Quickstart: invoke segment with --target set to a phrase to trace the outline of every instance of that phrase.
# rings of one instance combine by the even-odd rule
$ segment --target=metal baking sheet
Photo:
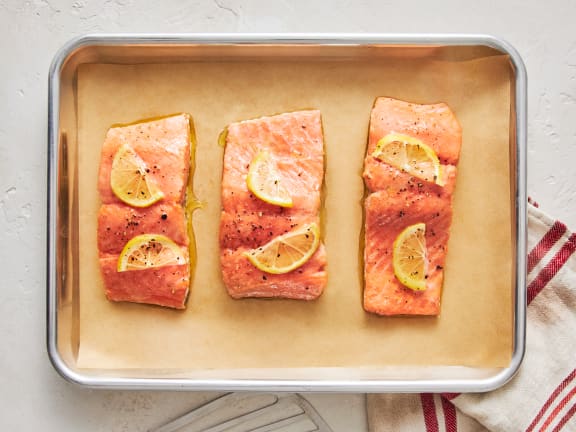
[[[514,49],[504,42],[492,37],[477,35],[97,35],[72,40],[57,53],[50,71],[49,116],[48,279],[48,351],[55,368],[68,380],[91,387],[187,389],[207,390],[372,391],[484,391],[499,387],[511,378],[521,363],[524,351],[525,323],[526,171],[526,73],[520,58]],[[272,60],[292,61],[301,60],[352,62],[368,58],[412,59],[425,57],[436,58],[466,59],[492,55],[508,55],[511,77],[509,159],[511,233],[513,246],[509,259],[513,268],[510,286],[512,301],[510,316],[513,333],[510,361],[505,367],[486,368],[455,365],[431,365],[405,366],[401,364],[364,368],[330,368],[306,367],[232,370],[225,368],[197,371],[175,368],[158,370],[150,368],[134,369],[80,368],[77,363],[80,344],[79,276],[78,193],[78,101],[77,84],[79,66],[87,64],[180,64],[200,59],[217,62],[229,61]]]

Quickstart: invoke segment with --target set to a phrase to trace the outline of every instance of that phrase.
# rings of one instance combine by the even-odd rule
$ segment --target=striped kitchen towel
[[[517,375],[502,388],[492,392],[477,394],[415,394],[403,395],[381,394],[367,395],[367,405],[370,432],[395,431],[475,431],[528,431],[576,431],[576,254],[576,234],[571,233],[563,223],[555,221],[542,212],[533,202],[528,205],[528,260],[527,298],[528,302],[526,355]]]

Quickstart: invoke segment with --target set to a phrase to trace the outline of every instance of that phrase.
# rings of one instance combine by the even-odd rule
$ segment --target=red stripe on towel
[[[556,432],[560,431],[563,427],[570,419],[576,412],[576,404],[574,404],[568,411],[553,430],[552,432]]]
[[[436,413],[435,405],[433,397],[433,394],[425,393],[420,394],[420,395],[423,412],[425,422],[426,430],[428,432],[438,432],[439,430],[438,421]]]
[[[573,388],[560,402],[554,409],[545,421],[540,431],[544,431],[552,422],[562,410],[568,403],[572,397],[576,394],[576,388]]]
[[[576,369],[574,369],[556,388],[552,393],[548,399],[544,404],[532,422],[525,431],[527,432],[531,432],[543,416],[547,410],[557,397],[576,376]]]
[[[563,246],[544,268],[540,271],[538,275],[527,288],[527,302],[529,305],[532,301],[557,273],[570,257],[576,249],[576,234],[572,234]]]
[[[553,246],[562,236],[567,231],[567,227],[563,223],[556,221],[545,235],[540,240],[533,249],[532,249],[527,258],[527,272],[530,273],[536,265],[549,251]]]
[[[445,426],[446,432],[457,432],[457,425],[456,410],[453,404],[445,398],[441,398],[442,405],[444,416]]]

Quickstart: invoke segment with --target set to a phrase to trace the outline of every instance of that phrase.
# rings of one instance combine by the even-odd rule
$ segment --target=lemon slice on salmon
[[[125,203],[135,207],[147,207],[162,199],[164,195],[150,175],[150,170],[138,154],[128,144],[123,144],[117,151],[112,162],[111,177],[111,187],[113,192],[119,199]]]
[[[308,261],[318,248],[320,240],[320,232],[317,224],[313,223],[302,226],[300,228],[275,238],[265,245],[247,252],[245,254],[253,265],[264,272],[275,274],[284,274],[296,269]]]
[[[118,260],[117,271],[121,272],[135,270],[140,270],[171,265],[187,264],[187,259],[182,250],[176,243],[166,236],[154,234],[143,234],[132,238],[125,246],[120,255]]]
[[[249,169],[247,177],[247,185],[249,190],[257,197],[267,203],[283,207],[293,207],[293,202],[288,190],[284,186],[280,174],[274,164],[268,152],[264,150],[258,152],[249,165]]]
[[[401,283],[410,289],[420,291],[426,289],[426,273],[427,267],[426,256],[425,223],[417,223],[406,228],[398,235],[393,244],[393,264],[394,274]]]
[[[407,135],[391,133],[379,140],[372,156],[379,160],[387,163],[417,178],[443,186],[444,184],[440,163],[436,153],[433,149],[418,139]]]

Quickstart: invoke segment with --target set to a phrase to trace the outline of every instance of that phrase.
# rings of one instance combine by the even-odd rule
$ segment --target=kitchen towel
[[[530,202],[528,206],[527,313],[527,336],[525,357],[517,374],[508,384],[497,390],[486,393],[438,394],[371,394],[367,396],[367,409],[370,432],[397,431],[438,431],[455,432],[504,431],[508,432],[521,431],[576,431],[576,254],[576,234],[570,232],[564,224],[554,220],[541,211],[535,203]]]

